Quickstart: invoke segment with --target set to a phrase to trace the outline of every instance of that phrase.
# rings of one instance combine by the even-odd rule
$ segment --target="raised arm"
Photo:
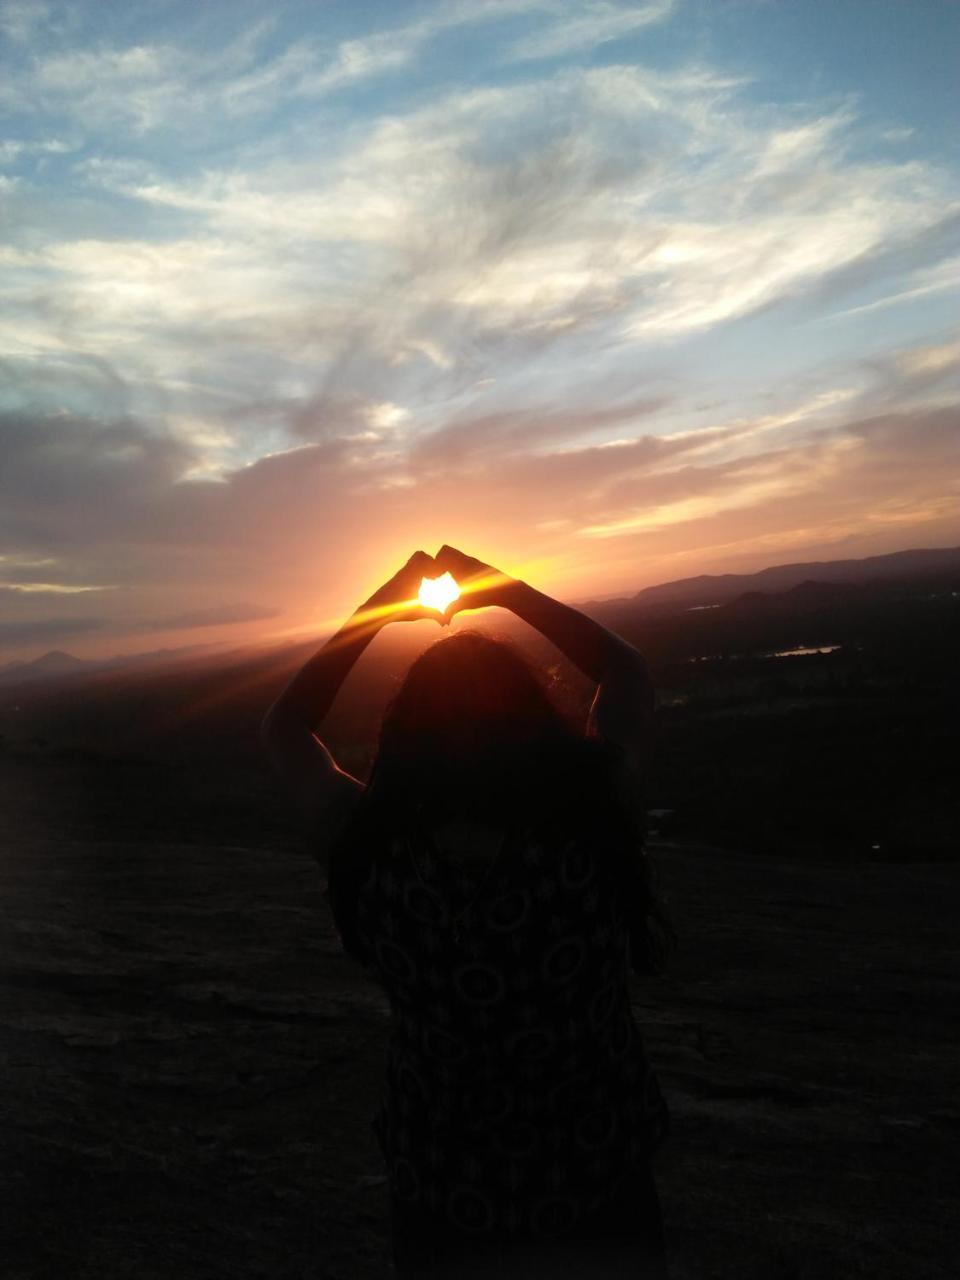
[[[644,658],[632,645],[584,614],[483,563],[445,545],[435,557],[440,570],[451,572],[461,585],[462,595],[450,611],[496,605],[508,609],[546,637],[590,679],[598,684],[588,720],[588,730],[624,748],[630,764],[639,771],[647,764],[651,748],[654,697]]]
[[[324,866],[329,850],[363,790],[363,784],[341,769],[315,731],[321,726],[349,672],[379,630],[388,623],[430,617],[439,622],[437,611],[420,608],[416,599],[421,577],[437,573],[433,560],[423,552],[416,552],[400,571],[363,604],[338,631],[303,666],[268,711],[261,725],[261,739],[267,755],[284,784],[293,810],[303,826],[316,857]]]

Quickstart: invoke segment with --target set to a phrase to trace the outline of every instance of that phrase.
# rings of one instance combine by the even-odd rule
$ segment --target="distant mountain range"
[[[28,662],[17,660],[0,667],[0,678],[12,677],[19,680],[34,676],[58,675],[68,674],[77,670],[84,670],[94,665],[60,650],[49,652],[37,659]]]
[[[115,655],[105,659],[82,659],[61,650],[50,651],[38,658],[30,661],[15,660],[0,667],[0,686],[47,679],[54,679],[116,669],[125,667],[177,661],[216,646],[204,645],[195,645],[185,647],[130,654]]]
[[[960,571],[960,546],[954,548],[909,550],[861,559],[801,563],[773,566],[751,574],[702,575],[670,582],[647,588],[630,597],[593,602],[583,607],[608,609],[615,606],[690,608],[726,604],[748,593],[776,594],[802,588],[809,593],[814,586],[832,585],[851,586],[903,581]]]
[[[579,607],[614,626],[653,617],[681,619],[687,613],[692,620],[697,610],[711,610],[710,618],[721,619],[711,607],[735,606],[734,610],[722,609],[722,614],[776,610],[790,614],[841,601],[859,588],[924,582],[954,584],[960,589],[960,547],[910,550],[856,560],[813,562],[773,566],[751,574],[700,575],[647,588],[632,596],[582,603]],[[68,679],[81,675],[170,664],[175,665],[203,651],[213,657],[223,646],[196,645],[180,648],[121,655],[101,660],[84,660],[57,649],[31,661],[16,661],[0,667],[0,689],[29,682]]]

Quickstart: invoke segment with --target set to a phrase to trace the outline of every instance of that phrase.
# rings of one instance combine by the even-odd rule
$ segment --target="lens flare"
[[[435,609],[442,613],[448,605],[458,598],[461,594],[459,585],[448,571],[436,579],[422,578],[418,595],[419,603],[425,607]]]

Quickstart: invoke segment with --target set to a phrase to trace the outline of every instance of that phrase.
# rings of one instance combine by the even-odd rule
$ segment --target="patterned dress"
[[[331,864],[330,899],[340,935],[386,990],[392,1012],[392,1033],[381,1100],[373,1125],[387,1165],[394,1202],[428,1212],[461,1233],[562,1234],[611,1196],[628,1171],[641,1166],[666,1133],[667,1111],[629,1004],[629,930],[622,887],[610,863],[584,834],[554,832],[548,842],[524,829],[508,838],[494,861],[476,873],[451,856],[440,856],[427,835],[392,840],[363,858],[364,879],[351,890]]]

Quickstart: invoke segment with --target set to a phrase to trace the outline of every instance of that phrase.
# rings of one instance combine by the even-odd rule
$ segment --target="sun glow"
[[[422,578],[418,595],[419,602],[422,606],[435,609],[442,613],[447,607],[451,603],[459,597],[461,593],[459,585],[450,573],[446,572],[436,579]]]

